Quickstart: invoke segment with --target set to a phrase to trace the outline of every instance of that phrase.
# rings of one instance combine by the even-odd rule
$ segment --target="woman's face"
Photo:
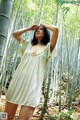
[[[45,32],[44,34],[44,27],[43,26],[39,26],[39,27],[36,32],[35,35],[38,40],[42,40],[44,36]]]

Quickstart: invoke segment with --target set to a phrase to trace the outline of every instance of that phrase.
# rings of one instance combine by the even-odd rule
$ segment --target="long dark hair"
[[[47,28],[43,27],[44,35],[43,39],[41,41],[42,44],[47,45],[48,42],[50,42],[50,33]],[[32,45],[36,45],[38,42],[37,38],[36,38],[35,34],[38,29],[39,28],[37,28],[34,33],[33,38],[31,42]]]

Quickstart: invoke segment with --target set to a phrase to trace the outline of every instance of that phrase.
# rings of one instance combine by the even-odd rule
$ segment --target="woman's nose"
[[[39,30],[38,28],[37,32],[41,31]]]
[[[37,30],[37,33],[41,32],[39,31],[41,30]]]

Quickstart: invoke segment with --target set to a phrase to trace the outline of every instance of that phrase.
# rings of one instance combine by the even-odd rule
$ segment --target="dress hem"
[[[6,101],[17,105],[24,106],[29,106],[35,108],[39,106],[40,105],[35,106],[31,105],[25,105],[17,103],[15,103],[11,101],[6,100]]]

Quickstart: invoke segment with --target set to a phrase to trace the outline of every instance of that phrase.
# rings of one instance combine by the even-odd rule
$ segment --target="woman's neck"
[[[41,40],[38,40],[38,45],[43,45],[41,42]]]
[[[44,45],[41,43],[42,39],[42,38],[38,38],[38,44],[40,45]]]

